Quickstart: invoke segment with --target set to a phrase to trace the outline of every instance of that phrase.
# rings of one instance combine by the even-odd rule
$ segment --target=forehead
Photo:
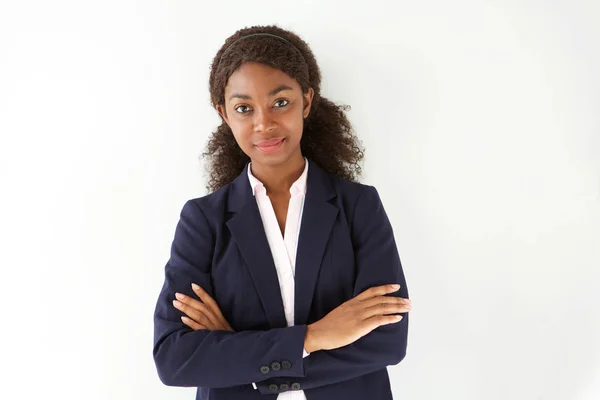
[[[251,62],[247,62],[237,69],[230,77],[225,88],[225,95],[232,93],[238,93],[252,95],[257,95],[266,94],[279,85],[285,84],[291,87],[295,90],[300,90],[300,86],[298,82],[281,70],[259,63]]]

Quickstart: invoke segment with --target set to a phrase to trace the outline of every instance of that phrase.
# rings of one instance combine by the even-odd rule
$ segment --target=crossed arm
[[[203,211],[195,201],[189,201],[184,205],[176,231],[170,258],[165,268],[165,281],[158,300],[154,317],[155,326],[154,359],[161,379],[166,385],[179,386],[227,387],[255,383],[262,394],[271,394],[268,385],[294,382],[299,383],[302,390],[335,383],[357,377],[398,363],[404,358],[407,344],[408,314],[398,323],[381,326],[349,345],[337,349],[316,351],[305,357],[303,352],[307,326],[299,325],[262,331],[248,331],[236,332],[221,328],[212,330],[199,328],[195,330],[181,319],[182,313],[172,305],[176,293],[191,294],[191,282],[197,283],[210,298],[213,294],[210,277],[210,266],[214,241]],[[402,288],[392,296],[408,298],[407,288],[391,225],[375,187],[365,186],[356,206],[351,227],[357,273],[354,290],[354,297],[370,287],[397,282]],[[272,360],[289,360],[289,367],[264,373],[260,367],[271,364]]]

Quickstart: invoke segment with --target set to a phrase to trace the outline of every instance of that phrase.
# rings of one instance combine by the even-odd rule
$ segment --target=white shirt
[[[276,269],[286,318],[288,326],[294,326],[295,272],[295,266],[297,247],[306,191],[308,165],[308,161],[305,156],[305,167],[301,176],[292,185],[290,189],[290,198],[286,220],[284,236],[282,237],[279,225],[271,202],[262,183],[252,175],[250,162],[248,169],[248,175],[253,194],[257,202],[263,224]],[[303,390],[293,390],[288,392],[280,393],[277,400],[307,400]],[[303,358],[310,354],[303,350]],[[253,384],[255,390],[257,385]]]

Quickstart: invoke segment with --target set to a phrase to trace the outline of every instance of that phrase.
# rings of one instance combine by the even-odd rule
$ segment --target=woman
[[[375,188],[355,182],[363,155],[342,108],[320,96],[320,72],[310,48],[297,35],[276,26],[244,28],[228,38],[213,60],[210,77],[211,102],[223,121],[208,143],[210,178],[208,189],[213,193],[185,202],[177,225],[170,258],[165,268],[165,281],[155,309],[154,359],[160,378],[165,385],[198,387],[196,399],[264,399],[264,394],[279,399],[392,399],[386,366],[397,364],[405,357],[410,301],[390,222]]]

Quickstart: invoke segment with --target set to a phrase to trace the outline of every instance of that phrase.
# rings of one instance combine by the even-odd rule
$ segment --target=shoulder
[[[353,227],[365,225],[375,221],[382,221],[381,217],[385,215],[385,211],[379,194],[375,186],[359,182],[347,180],[331,173],[327,173],[336,194],[335,204],[342,211],[349,226]]]
[[[220,208],[225,202],[227,200],[231,185],[231,183],[229,183],[215,191],[205,195],[198,197],[189,199],[187,202],[196,204],[199,207],[206,211],[210,211],[211,209]]]
[[[359,182],[349,180],[330,173],[327,173],[334,188],[337,194],[344,202],[355,206],[359,203],[372,203],[380,200],[378,192],[375,186]]]
[[[377,237],[378,232],[393,232],[392,226],[378,191],[375,186],[358,182],[351,181],[341,178],[332,176],[332,180],[338,194],[337,201],[339,207],[344,209],[344,213],[353,239],[353,243],[357,244],[366,242],[369,238],[373,238]]]
[[[230,182],[214,192],[201,196],[186,200],[182,208],[181,217],[191,217],[198,221],[208,222],[211,226],[215,223],[215,219],[217,219],[221,216],[225,215],[226,206],[231,184]]]

